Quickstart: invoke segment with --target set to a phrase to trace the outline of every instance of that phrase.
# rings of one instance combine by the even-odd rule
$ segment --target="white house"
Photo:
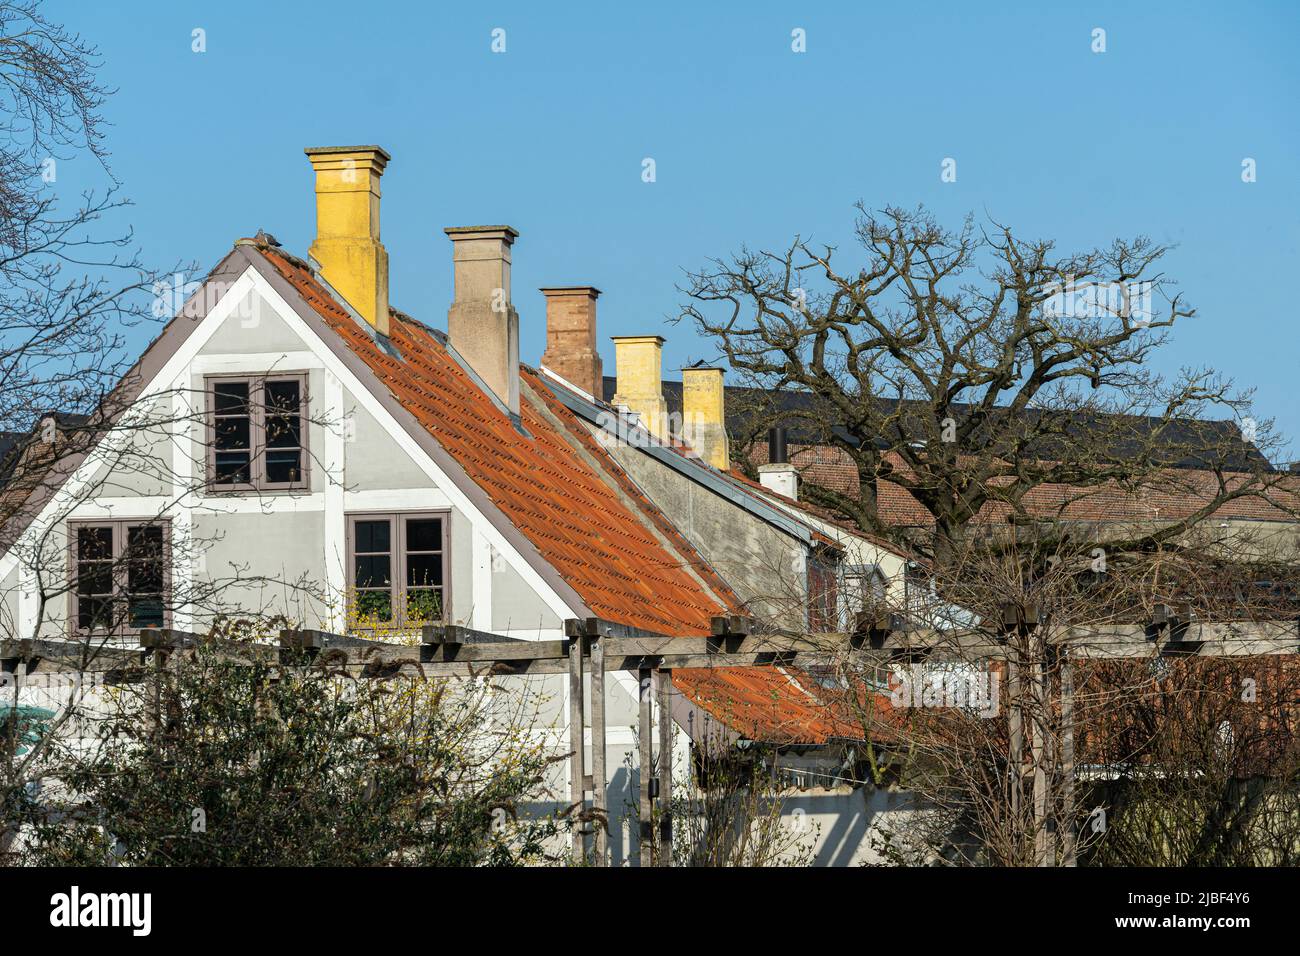
[[[72,460],[58,482],[37,489],[12,521],[0,567],[0,614],[6,636],[125,641],[145,626],[204,631],[219,616],[243,615],[336,632],[367,627],[400,630],[436,620],[521,639],[558,638],[567,619],[595,617],[661,634],[706,634],[713,615],[747,612],[788,624],[836,629],[864,588],[889,588],[902,579],[903,557],[878,542],[838,525],[771,487],[746,482],[717,458],[721,413],[701,410],[680,429],[662,428],[635,407],[652,390],[634,353],[619,339],[620,384],[630,401],[599,401],[600,359],[594,347],[596,290],[588,286],[547,288],[551,350],[561,371],[522,365],[510,273],[516,232],[508,226],[449,228],[455,295],[443,333],[388,305],[387,255],[379,236],[380,180],[390,156],[377,146],[307,149],[315,175],[319,231],[306,259],[293,256],[264,234],[237,241],[122,381],[121,405],[93,450]],[[733,733],[816,748],[835,735],[819,717],[815,681],[771,668],[723,674],[675,672],[681,734],[693,731],[701,711],[734,724]],[[621,764],[631,748],[637,686],[629,674],[607,683],[610,783],[632,794],[636,788]],[[550,719],[562,733],[564,683],[552,678]],[[858,850],[841,831],[829,862],[859,859]],[[837,793],[835,814],[869,812]],[[615,858],[625,857],[629,840],[614,834]]]

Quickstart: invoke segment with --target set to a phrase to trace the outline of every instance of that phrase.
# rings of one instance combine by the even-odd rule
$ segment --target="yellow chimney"
[[[663,440],[668,438],[668,414],[661,387],[663,337],[655,335],[647,336],[614,336],[617,386],[613,404],[625,406],[639,415],[640,423],[655,436]]]
[[[699,365],[683,369],[683,438],[704,461],[722,471],[730,470],[728,438],[725,428],[724,374],[721,368]]]
[[[354,309],[382,335],[389,335],[388,278],[388,257],[380,238],[380,179],[391,157],[384,149],[373,146],[309,147],[305,151],[316,174],[317,234],[309,249],[310,255],[320,264],[323,277]]]

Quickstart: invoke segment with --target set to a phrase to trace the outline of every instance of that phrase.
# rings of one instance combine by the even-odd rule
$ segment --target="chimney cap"
[[[708,363],[702,360],[697,361],[682,367],[682,371],[724,371],[723,367],[718,364]]]
[[[500,238],[511,244],[521,234],[509,225],[499,224],[497,225],[478,225],[444,228],[444,233],[454,240],[460,239],[485,238]]]
[[[384,149],[377,145],[372,144],[368,145],[334,146],[306,147],[303,152],[309,156],[327,154],[334,154],[368,152],[376,153],[383,158],[385,162],[391,161],[391,155]]]
[[[667,340],[663,337],[658,335],[629,335],[625,336],[611,336],[611,341],[618,343],[622,342],[632,344],[648,342],[654,342],[661,345]]]
[[[577,285],[573,286],[557,286],[539,287],[539,291],[545,296],[558,295],[570,295],[587,294],[593,297],[597,297],[601,294],[601,290],[596,287],[589,285]]]

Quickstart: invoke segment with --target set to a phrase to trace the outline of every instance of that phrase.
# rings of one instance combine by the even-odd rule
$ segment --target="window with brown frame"
[[[807,566],[808,608],[809,628],[815,631],[830,631],[839,628],[838,573],[838,556],[828,549],[822,548],[809,555]]]
[[[258,377],[216,377],[208,379],[210,410],[208,432],[209,486],[221,490],[297,490],[307,488],[307,416],[306,375],[296,374]]]
[[[148,627],[165,627],[168,622],[167,526],[165,522],[121,520],[69,522],[71,571],[70,616],[72,627],[76,632],[108,635],[132,633]]]
[[[441,622],[445,617],[447,590],[445,557],[448,552],[448,515],[444,513],[356,514],[348,516],[348,559],[349,585],[354,596],[356,616],[364,621],[402,626]]]

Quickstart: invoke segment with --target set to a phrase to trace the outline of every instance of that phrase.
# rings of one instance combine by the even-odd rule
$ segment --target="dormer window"
[[[215,377],[208,380],[209,419],[208,430],[208,484],[215,491],[280,491],[303,490],[307,489],[307,411],[306,376],[301,373],[250,377]]]

